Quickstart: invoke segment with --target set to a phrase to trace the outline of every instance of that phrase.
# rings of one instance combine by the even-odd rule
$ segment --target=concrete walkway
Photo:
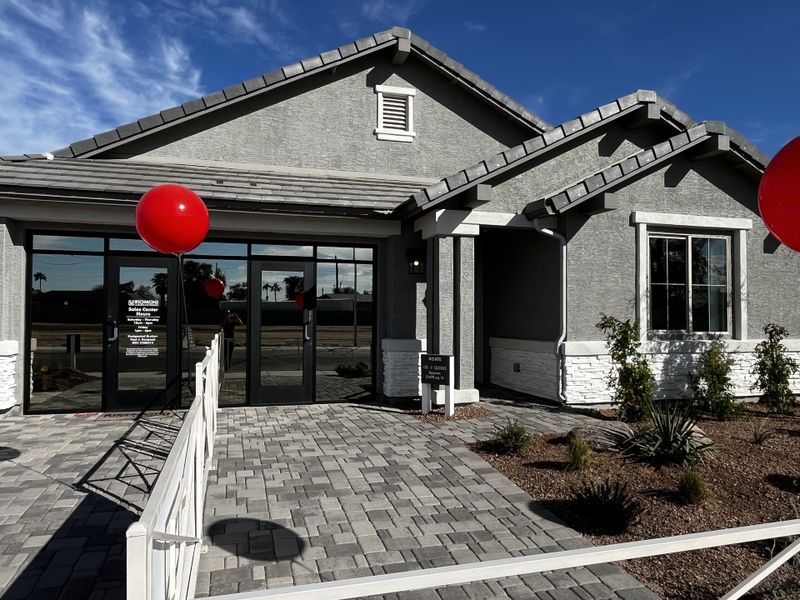
[[[7,600],[27,599],[114,600],[125,598],[125,530],[138,516],[182,422],[180,414],[170,413],[161,415],[147,415],[137,420],[119,415],[60,415],[9,417],[0,420],[0,598]]]
[[[403,412],[370,405],[337,404],[291,407],[227,409],[220,414],[214,470],[209,481],[206,516],[208,553],[202,556],[196,596],[215,595],[518,556],[588,546],[587,541],[538,504],[464,445],[487,437],[494,425],[516,417],[534,432],[564,431],[589,418],[544,407],[496,400],[483,404],[497,416],[475,420],[428,425]],[[625,600],[658,598],[617,566],[601,566],[386,596],[395,599],[531,598],[561,600],[618,598]]]

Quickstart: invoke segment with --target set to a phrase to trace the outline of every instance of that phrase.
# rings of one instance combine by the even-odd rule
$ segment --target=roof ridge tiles
[[[425,55],[442,68],[454,73],[470,88],[495,102],[508,111],[514,114],[534,130],[543,131],[549,128],[549,124],[517,102],[425,40],[403,27],[392,27],[338,47],[281,67],[181,104],[141,118],[76,142],[52,152],[57,157],[80,157],[155,129],[240,100],[254,94],[262,93],[279,84],[334,65],[355,56],[390,46],[401,38],[410,40],[412,48]]]
[[[554,214],[579,201],[587,199],[602,188],[609,186],[669,156],[685,150],[712,136],[725,134],[718,126],[708,127],[708,123],[699,123],[653,146],[641,149],[591,174],[569,184],[536,200],[529,204],[530,208],[524,214]]]
[[[637,90],[560,124],[514,147],[505,149],[490,157],[467,167],[421,190],[412,196],[412,200],[420,207],[447,194],[452,194],[499,169],[519,163],[550,148],[555,144],[595,126],[602,122],[627,112],[640,104],[653,103],[657,101],[656,93],[651,90]]]

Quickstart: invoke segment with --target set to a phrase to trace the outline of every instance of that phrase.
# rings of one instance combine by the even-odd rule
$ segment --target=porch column
[[[473,236],[456,236],[437,236],[429,239],[428,289],[431,293],[429,316],[429,339],[431,343],[431,352],[455,355],[455,401],[459,403],[479,401],[479,394],[474,387],[475,341],[475,286],[475,241]],[[437,404],[443,403],[443,390],[438,390],[436,398]]]

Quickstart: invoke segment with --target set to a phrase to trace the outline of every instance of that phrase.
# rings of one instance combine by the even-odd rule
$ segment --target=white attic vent
[[[377,121],[377,126],[374,132],[379,140],[412,142],[415,135],[413,124],[413,99],[417,90],[410,88],[403,88],[376,84],[375,89],[378,98]]]

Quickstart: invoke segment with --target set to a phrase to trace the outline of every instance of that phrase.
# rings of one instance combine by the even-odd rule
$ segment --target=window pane
[[[356,260],[372,260],[373,256],[373,248],[355,248],[355,256]]]
[[[727,241],[723,239],[709,239],[709,284],[727,285]]]
[[[720,332],[727,331],[727,290],[725,286],[710,286],[708,290],[709,320],[709,331],[716,332]]]
[[[651,295],[650,299],[651,311],[651,317],[650,328],[654,330],[664,330],[668,329],[667,314],[667,286],[656,284],[651,287]]]
[[[663,238],[650,238],[649,242],[650,252],[650,279],[651,283],[667,283],[666,253],[666,244],[667,240]]]
[[[668,330],[683,330],[687,329],[686,300],[686,285],[668,285]]]
[[[33,249],[38,250],[68,250],[81,251],[104,252],[104,242],[103,238],[69,236],[47,235],[34,235],[32,242]]]
[[[313,257],[313,247],[309,245],[265,244],[252,244],[252,253],[256,255],[284,256]]]
[[[708,283],[709,263],[708,259],[709,241],[707,238],[692,238],[692,280],[693,284],[703,284]]]
[[[247,256],[247,245],[245,244],[214,242],[203,242],[189,254],[196,254],[216,256]]]
[[[708,289],[706,285],[692,286],[692,319],[693,331],[698,332],[705,332],[709,331]]]
[[[104,261],[103,256],[71,255],[34,255],[32,259],[31,320],[32,374],[32,388],[30,398],[30,412],[58,410],[87,411],[100,410],[102,393],[104,300],[103,285]],[[75,345],[67,346],[68,335]]]
[[[354,249],[351,247],[318,247],[317,252],[317,258],[322,259],[328,259],[351,260],[354,258]]]
[[[686,239],[668,239],[668,258],[667,281],[674,284],[684,284],[686,281]]]
[[[132,251],[153,252],[155,251],[143,241],[140,239],[133,238],[129,239],[123,238],[112,238],[109,242],[109,246],[110,250]]]

